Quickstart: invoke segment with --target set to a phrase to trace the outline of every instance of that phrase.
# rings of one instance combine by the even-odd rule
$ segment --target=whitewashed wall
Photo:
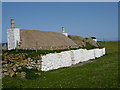
[[[7,30],[7,34],[8,46],[8,50],[15,49],[17,45],[17,40],[19,43],[20,39],[20,29],[16,28],[14,29],[9,29]]]
[[[82,49],[67,51],[59,53],[53,53],[42,56],[41,70],[44,71],[46,71],[56,69],[63,67],[67,67],[72,65],[75,64],[79,63],[80,62],[86,61],[88,60],[97,58],[102,56],[105,55],[105,48],[101,49],[94,49],[90,50]]]

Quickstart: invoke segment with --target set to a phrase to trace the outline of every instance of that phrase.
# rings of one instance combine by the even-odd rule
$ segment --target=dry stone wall
[[[82,49],[67,51],[59,53],[53,53],[52,55],[52,53],[42,56],[41,69],[42,71],[46,71],[56,69],[63,67],[67,67],[72,65],[75,64],[79,63],[80,62],[86,61],[92,59],[98,58],[104,55],[105,55],[105,48],[101,48],[103,49],[93,49],[89,50],[85,49]]]
[[[18,76],[25,77],[25,72],[18,73],[18,70],[22,68],[23,67],[27,68],[28,69],[39,69],[37,70],[47,71],[60,68],[63,67],[68,67],[74,64],[92,59],[98,58],[104,55],[105,55],[105,48],[101,49],[90,49],[92,50],[82,49],[66,51],[59,53],[52,53],[44,55],[43,56],[39,55],[35,57],[30,58],[27,53],[21,53],[17,54],[11,53],[12,54],[5,53],[3,54],[3,58],[4,60],[2,62],[2,75],[3,77],[8,76],[12,77],[16,75]]]
[[[23,68],[23,67],[29,69],[36,69],[40,70],[41,68],[41,56],[38,56],[31,58],[27,56],[27,53],[21,53],[17,54],[13,53],[12,54],[4,53],[2,57],[3,58],[2,63],[2,77],[8,76],[12,77],[16,75],[16,76],[25,77],[25,72],[21,72],[21,73],[17,71],[19,70]]]

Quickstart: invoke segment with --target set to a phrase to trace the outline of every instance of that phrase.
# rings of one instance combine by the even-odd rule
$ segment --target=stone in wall
[[[21,67],[24,67],[30,69],[36,69],[41,70],[41,61],[40,57],[42,56],[40,56],[35,59],[33,58],[35,57],[31,58],[27,57],[29,58],[26,57],[27,54],[25,53],[15,54],[11,53],[13,54],[4,53],[3,55],[2,66],[2,75],[3,77],[8,76],[12,77],[16,75],[21,77],[25,77],[25,73],[19,73],[16,71],[23,68]]]

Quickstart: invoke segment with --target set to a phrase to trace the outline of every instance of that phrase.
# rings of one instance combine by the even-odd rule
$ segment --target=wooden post
[[[38,48],[37,42],[36,40],[36,53],[37,51],[37,46]]]

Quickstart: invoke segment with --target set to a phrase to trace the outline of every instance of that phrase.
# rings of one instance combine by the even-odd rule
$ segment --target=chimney
[[[14,19],[11,19],[10,24],[11,22],[11,29],[14,29],[15,28],[14,23]]]
[[[65,31],[64,27],[62,27],[62,33],[66,32]]]
[[[63,35],[68,36],[67,32],[66,34],[65,31],[64,27],[63,26],[62,29],[62,33]]]

